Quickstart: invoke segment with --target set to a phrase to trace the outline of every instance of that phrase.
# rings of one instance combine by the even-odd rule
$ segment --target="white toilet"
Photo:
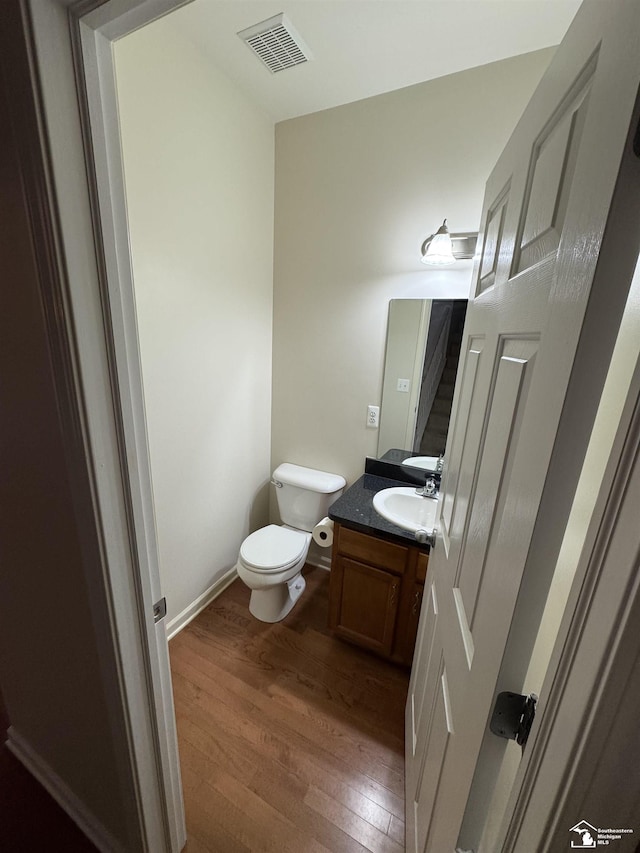
[[[251,613],[259,620],[271,623],[282,620],[290,611],[304,590],[305,582],[301,572],[306,560],[314,526],[325,516],[330,505],[340,496],[347,481],[341,476],[284,462],[273,473],[272,482],[275,486],[282,526],[271,524],[249,535],[242,543],[236,568],[239,577],[252,591],[249,607]]]

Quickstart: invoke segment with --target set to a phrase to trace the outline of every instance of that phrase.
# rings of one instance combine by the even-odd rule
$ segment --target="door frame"
[[[137,805],[149,850],[180,850],[181,792],[157,723],[170,688],[156,668],[159,635],[150,616],[154,593],[149,564],[156,549],[135,324],[129,314],[130,263],[121,173],[116,178],[119,152],[114,135],[115,108],[110,45],[115,39],[184,4],[186,0],[22,0],[25,30],[32,47],[32,74],[38,91],[41,123],[39,139],[31,141],[49,164],[48,184],[38,194],[43,214],[58,241],[47,262],[62,283],[55,317],[47,324],[51,341],[68,340],[70,361],[53,363],[55,376],[70,387],[82,416],[81,435],[94,483],[94,510],[103,532],[105,585],[112,600],[111,632],[99,639],[111,648],[116,644],[122,670],[122,704],[130,726],[129,750],[138,792]],[[606,739],[591,712],[597,691],[578,700],[567,695],[566,686],[583,675],[592,682],[595,657],[582,655],[587,627],[601,627],[596,609],[588,609],[579,624],[576,616],[589,588],[592,593],[605,569],[598,540],[586,542],[583,558],[547,678],[550,688],[546,714],[536,726],[506,814],[505,851],[513,849],[514,828],[524,826],[542,793],[554,804],[562,791],[565,806],[574,794],[563,787],[578,759],[588,753],[593,763],[606,752]],[[627,490],[630,472],[615,460],[640,449],[637,434],[626,431],[622,420],[619,440],[608,466],[594,518],[597,529],[611,509],[622,484]],[[614,676],[628,670],[629,655],[618,654],[619,630],[615,625],[602,635],[598,671]],[[564,734],[567,748],[548,766],[549,746]],[[101,124],[106,146],[95,145],[89,134],[89,122]],[[629,609],[640,604],[640,589],[623,590]],[[640,400],[640,381],[631,390],[627,415]],[[561,711],[573,701],[573,720],[569,726]],[[85,82],[95,98],[84,100]],[[640,637],[634,639],[640,655]]]
[[[46,318],[55,381],[65,391],[70,412],[66,425],[67,440],[86,465],[91,482],[90,508],[100,540],[95,546],[100,554],[104,589],[110,605],[108,624],[96,624],[98,646],[119,662],[118,685],[108,684],[106,700],[115,720],[125,719],[127,756],[119,756],[134,793],[132,808],[145,852],[177,853],[187,842],[165,622],[154,620],[154,604],[161,596],[146,426],[131,272],[111,42],[185,3],[174,0],[18,0],[30,65],[23,84],[33,92],[39,128],[19,128],[26,193],[42,221],[34,224],[34,240],[44,246],[42,261],[55,284]],[[72,485],[80,475],[70,450],[68,461]],[[34,175],[30,160],[42,159],[43,174]],[[100,847],[110,846],[101,838],[92,839]]]

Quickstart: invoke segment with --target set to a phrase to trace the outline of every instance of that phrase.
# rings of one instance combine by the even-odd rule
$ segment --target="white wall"
[[[267,520],[269,470],[284,460],[343,474],[351,483],[362,473],[365,455],[376,455],[378,432],[365,427],[366,404],[380,404],[388,307],[390,298],[466,297],[472,263],[445,270],[427,270],[419,261],[419,244],[447,216],[453,231],[478,228],[485,179],[553,53],[540,51],[287,122],[276,127],[275,182],[275,235],[273,229],[274,156],[272,124],[175,27],[178,12],[115,44],[131,239],[162,580],[170,623],[234,565],[241,538]],[[273,295],[273,380],[271,323]]]
[[[185,39],[176,25],[179,11],[117,42],[115,50],[131,240],[162,584],[168,607],[168,624],[235,564],[241,541],[251,529],[266,524],[270,467],[270,430],[274,139],[273,124],[258,107],[250,102]]]
[[[286,122],[276,126],[276,214],[275,227],[272,464],[285,460],[342,474],[352,483],[362,473],[365,455],[376,455],[378,435],[365,427],[367,404],[380,404],[388,304],[390,298],[466,298],[470,285],[470,261],[461,270],[428,270],[419,261],[419,245],[447,217],[452,231],[474,231],[479,227],[485,181],[553,54],[552,50],[543,50]]]

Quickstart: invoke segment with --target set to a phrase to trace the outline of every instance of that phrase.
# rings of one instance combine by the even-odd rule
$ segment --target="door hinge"
[[[534,694],[525,695],[508,692],[502,692],[497,696],[490,722],[490,731],[500,737],[515,740],[521,746],[523,752],[533,723],[538,697]]]
[[[166,616],[167,608],[166,602],[166,598],[164,597],[157,602],[153,605],[153,611],[154,623],[157,623]]]

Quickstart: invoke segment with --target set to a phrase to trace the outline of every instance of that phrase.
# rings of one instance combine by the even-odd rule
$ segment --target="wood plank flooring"
[[[404,713],[409,673],[332,637],[327,628],[329,572],[306,566],[307,589],[290,616],[273,626],[255,620],[248,611],[249,590],[237,580],[169,644],[188,829],[187,853],[238,853],[266,851],[281,853],[400,853],[404,850]]]

